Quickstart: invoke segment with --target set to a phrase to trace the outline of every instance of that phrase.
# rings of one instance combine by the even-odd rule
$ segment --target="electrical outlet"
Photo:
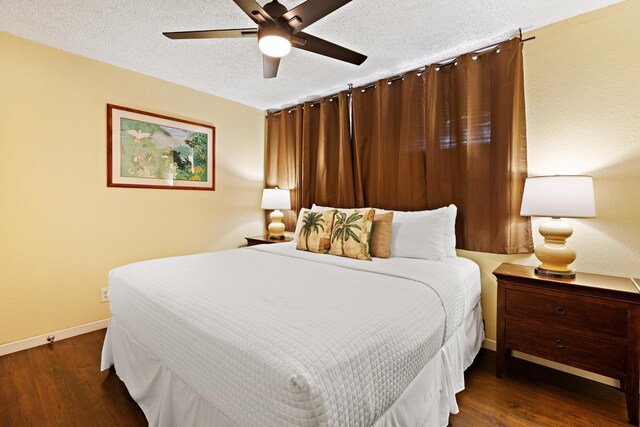
[[[109,289],[108,287],[106,288],[101,288],[100,291],[100,299],[102,303],[107,302],[109,302],[109,295],[108,293]]]

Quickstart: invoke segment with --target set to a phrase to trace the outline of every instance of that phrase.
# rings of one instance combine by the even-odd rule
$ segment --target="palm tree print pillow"
[[[375,216],[375,209],[363,210],[337,210],[335,214],[331,239],[331,243],[330,254],[348,257],[363,260],[371,260],[370,249],[370,236],[372,224]]]
[[[329,253],[331,242],[331,236],[334,218],[335,210],[320,212],[315,212],[304,208],[301,213],[302,219],[296,247],[299,250],[308,251],[318,253]]]

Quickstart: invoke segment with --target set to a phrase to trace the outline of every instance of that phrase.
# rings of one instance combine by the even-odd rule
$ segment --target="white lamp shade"
[[[566,176],[556,175],[554,176],[543,176],[526,178],[520,215],[527,216],[578,218],[590,218],[596,216],[592,176]]]
[[[291,209],[290,191],[289,190],[274,188],[276,189],[264,189],[263,191],[261,207],[263,209],[273,210],[286,209]]]

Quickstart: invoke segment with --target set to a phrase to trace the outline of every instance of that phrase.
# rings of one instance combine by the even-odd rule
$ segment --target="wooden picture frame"
[[[179,190],[215,190],[215,126],[166,116],[111,104],[107,104],[107,187],[170,189]]]

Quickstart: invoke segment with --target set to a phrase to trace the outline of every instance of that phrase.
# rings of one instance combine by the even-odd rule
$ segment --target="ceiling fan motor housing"
[[[269,14],[273,19],[277,19],[289,10],[287,8],[276,0],[273,0],[263,6],[263,10]]]

